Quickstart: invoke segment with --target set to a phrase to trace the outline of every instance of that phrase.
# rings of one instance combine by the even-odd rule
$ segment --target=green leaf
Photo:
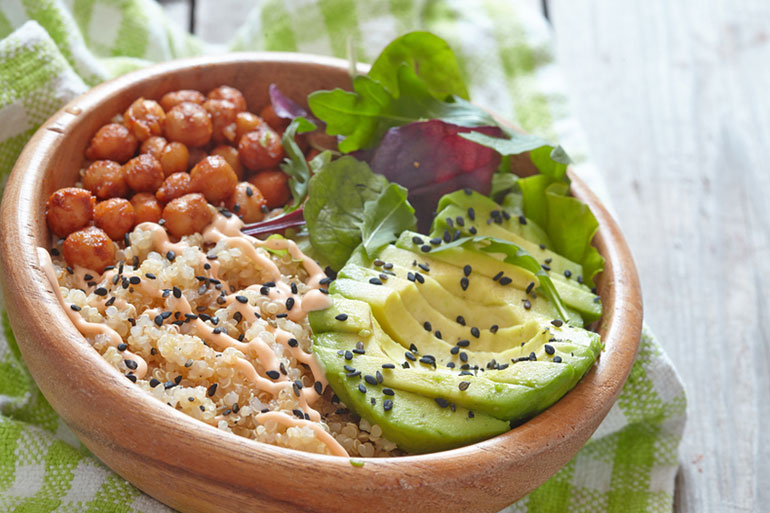
[[[346,138],[339,144],[339,150],[345,153],[374,146],[389,128],[417,121],[436,119],[462,126],[472,127],[494,125],[494,119],[486,112],[462,98],[456,98],[451,102],[440,101],[433,96],[426,85],[410,66],[402,63],[396,72],[399,96],[394,96],[380,83],[367,76],[356,76],[353,82],[354,93],[338,89],[330,91],[315,91],[308,96],[308,103],[314,115],[325,122],[329,135],[341,135]]]
[[[301,116],[293,119],[282,135],[282,144],[287,156],[279,167],[289,176],[289,187],[294,201],[284,209],[287,213],[298,209],[307,195],[307,190],[311,172],[308,164],[302,151],[299,147],[295,139],[297,133],[304,133],[312,131],[316,129],[316,125]]]
[[[403,64],[408,65],[426,85],[431,94],[440,101],[450,96],[455,96],[469,100],[467,88],[462,78],[456,57],[446,41],[435,35],[428,32],[417,31],[406,34],[392,41],[380,54],[369,71],[368,76],[381,84],[395,97],[401,95],[397,75],[399,67]]]
[[[523,268],[535,274],[538,278],[542,292],[555,306],[561,318],[565,322],[569,320],[569,315],[552,281],[548,275],[542,268],[536,259],[525,250],[512,242],[506,240],[488,236],[477,236],[475,237],[465,237],[433,249],[433,253],[461,246],[468,247],[470,246],[477,250],[492,253],[500,253],[505,255],[504,262]]]
[[[398,184],[390,183],[375,200],[367,202],[364,206],[364,220],[360,225],[363,247],[369,258],[374,258],[384,246],[397,239],[400,233],[405,230],[416,230],[416,223],[415,210],[407,201],[408,190]]]
[[[349,156],[345,156],[326,165],[309,180],[308,197],[304,207],[304,213],[311,243],[318,257],[335,269],[341,268],[362,239],[360,227],[365,219],[364,208],[366,203],[377,200],[389,184],[382,175],[374,175],[366,163]]]

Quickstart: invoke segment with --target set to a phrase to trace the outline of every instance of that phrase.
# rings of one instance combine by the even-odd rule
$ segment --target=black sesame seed
[[[127,368],[131,369],[132,370],[136,370],[138,367],[138,365],[136,361],[128,359],[127,358],[124,362]]]
[[[492,325],[489,329],[490,332],[494,334],[498,332],[499,326],[495,324],[496,325]]]
[[[468,418],[474,418],[475,416],[474,412],[471,410],[469,410],[468,413]]]
[[[450,353],[453,355],[457,355],[459,353],[460,349],[460,347],[458,346],[454,346],[450,349]]]
[[[155,378],[151,378],[149,382],[150,387],[153,388],[157,387],[160,383],[160,381],[159,380]]]
[[[525,299],[523,302],[523,305],[526,310],[530,310],[532,305],[529,299]]]
[[[469,207],[467,210],[467,213],[470,220],[475,220],[475,211],[473,207]]]
[[[280,371],[283,375],[287,375],[287,371],[285,366],[283,362],[281,362],[279,366]]]
[[[472,226],[468,229],[468,230],[471,235],[475,235],[477,234],[477,230],[476,227]]]
[[[322,285],[326,285],[330,283],[331,283],[332,279],[328,277],[326,277],[319,280],[319,284]]]
[[[408,360],[415,361],[417,360],[417,358],[412,352],[408,351],[406,353],[405,351],[405,356]]]
[[[430,272],[430,268],[428,264],[426,263],[419,263],[418,266],[421,269],[425,272]]]
[[[519,222],[521,225],[525,225],[527,224],[527,220],[524,215],[520,215],[518,218]]]
[[[172,290],[173,290],[173,293],[174,297],[178,299],[181,298],[182,294],[182,292],[180,288],[176,286],[174,286]]]
[[[458,385],[459,390],[463,391],[467,390],[471,383],[467,381],[461,381]]]
[[[442,336],[441,331],[437,330],[434,334],[435,337],[439,339],[442,339]]]
[[[503,278],[503,271],[499,271],[493,278],[492,277],[493,281],[498,281],[502,276]]]
[[[377,379],[373,376],[366,374],[368,375],[364,375],[364,381],[370,385],[372,385],[373,386],[378,384]]]
[[[447,367],[449,368],[453,368],[455,367],[455,363],[450,361],[450,362],[447,363]]]
[[[431,251],[431,247],[428,245],[422,245],[420,248],[421,251],[425,253],[429,252]]]
[[[510,285],[508,284],[512,283],[512,279],[504,276],[505,277],[500,278],[499,280],[499,284],[503,286]]]
[[[277,379],[281,376],[280,375],[279,371],[274,370],[270,370],[266,372],[266,374],[267,376],[272,379]]]
[[[375,285],[381,285],[383,284],[381,280],[377,278],[371,278],[370,280],[369,278],[369,283]]]
[[[292,412],[295,416],[299,418],[304,420],[304,413],[302,410],[298,409],[293,409]]]
[[[423,245],[424,243],[423,239],[419,238],[421,237],[413,236],[412,241],[415,245]]]
[[[249,301],[247,297],[242,295],[236,295],[235,298],[239,303],[245,304]]]
[[[365,394],[367,391],[366,387],[363,384],[359,383],[358,385],[358,389],[360,392]]]
[[[437,246],[441,244],[442,240],[441,238],[433,238],[429,241],[431,245]]]
[[[391,363],[384,363],[386,364],[382,364],[382,368],[385,369],[394,369],[395,367],[395,365]]]
[[[456,346],[461,347],[468,347],[470,343],[470,341],[466,339],[461,339],[463,340],[459,340],[456,344]]]
[[[468,361],[468,357],[467,353],[463,352],[461,352],[459,356],[460,356],[460,360],[465,363],[466,362]]]
[[[417,354],[419,353],[419,351],[417,347],[414,343],[411,343],[409,348],[412,353]]]
[[[344,322],[348,319],[348,315],[344,313],[341,313],[334,317],[338,321]]]
[[[404,361],[401,366],[402,366],[402,368],[406,369],[410,368],[410,365],[408,361]]]
[[[452,240],[454,241],[459,240],[462,234],[460,230],[456,230],[453,234]]]
[[[541,264],[542,269],[546,271],[550,271],[551,270],[550,266],[549,266],[545,264]]]
[[[132,383],[136,383],[137,381],[137,377],[132,373],[128,373],[127,375],[126,373],[126,378],[128,378]]]
[[[290,338],[288,341],[288,345],[291,347],[298,347],[298,340],[295,338]]]
[[[555,348],[552,346],[548,344],[545,344],[544,347],[545,352],[549,355],[553,355],[555,352]]]
[[[319,381],[315,381],[313,386],[316,393],[320,395],[323,391],[323,384]]]
[[[466,277],[470,275],[472,271],[472,267],[469,265],[465,265],[463,269],[464,274]]]
[[[446,222],[449,227],[450,228],[454,228],[454,221],[451,217],[447,217],[446,220]]]
[[[463,277],[460,281],[460,284],[463,291],[467,290],[467,289],[469,285],[469,281],[467,277]]]
[[[412,282],[416,281],[415,280],[415,275],[411,271],[407,273],[407,279]]]
[[[164,389],[168,390],[169,389],[173,388],[178,385],[172,381],[168,381],[164,383]]]
[[[460,315],[461,316],[457,316],[456,321],[459,324],[463,326],[465,326],[466,323],[464,317]]]
[[[291,297],[290,297],[286,299],[285,306],[287,311],[291,311],[295,304],[295,299]]]
[[[169,251],[166,253],[166,257],[169,261],[173,262],[176,256],[174,251]]]
[[[556,363],[560,363],[562,362],[562,358],[559,356],[557,355],[553,357],[553,362]]]
[[[529,356],[529,360],[532,361],[537,361],[537,358],[535,353],[533,352],[531,352]]]
[[[355,368],[349,365],[345,364],[343,367],[346,372],[355,372],[356,370]]]
[[[353,356],[353,353],[350,351],[345,351],[344,356],[345,360],[349,361],[352,360]]]
[[[438,406],[442,408],[445,408],[449,406],[449,402],[446,399],[442,398],[436,398],[434,399]]]
[[[163,317],[160,315],[156,315],[154,319],[155,324],[160,327],[163,323]]]
[[[461,227],[464,227],[465,224],[464,219],[463,217],[459,216],[458,215],[455,219],[457,225]]]
[[[569,270],[565,270],[564,273],[563,273],[566,278],[570,278],[572,274],[573,273]]]
[[[429,332],[432,331],[432,327],[430,322],[426,321],[425,323],[424,321],[423,328],[426,329],[424,330]]]
[[[390,399],[385,399],[383,403],[383,409],[386,411],[390,411],[393,407],[393,401]]]
[[[141,281],[141,278],[138,276],[133,276],[129,278],[129,283],[134,285],[138,285]]]
[[[357,377],[361,376],[362,372],[357,370],[355,371],[346,373],[346,377],[350,378]]]
[[[375,374],[375,377],[378,384],[382,384],[384,380],[384,378],[382,374],[378,369]]]
[[[480,336],[480,330],[476,327],[472,327],[470,330],[471,334],[476,338],[479,338]]]
[[[444,242],[448,243],[451,242],[452,238],[452,236],[449,230],[444,230],[443,234],[443,238]]]
[[[415,279],[418,283],[423,284],[424,282],[424,277],[418,272],[419,273],[415,273]]]
[[[104,287],[98,287],[92,292],[98,296],[105,296],[108,294],[108,290]]]
[[[555,319],[551,321],[551,324],[556,327],[560,327],[563,325],[563,321],[559,319]]]

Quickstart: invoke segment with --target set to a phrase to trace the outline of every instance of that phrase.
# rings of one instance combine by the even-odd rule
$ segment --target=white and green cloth
[[[258,0],[229,45],[230,50],[279,50],[346,56],[349,37],[354,38],[358,60],[370,62],[389,41],[405,32],[417,29],[430,30],[448,41],[456,52],[473,99],[534,133],[559,141],[578,163],[578,173],[606,200],[603,181],[589,162],[580,130],[569,113],[564,86],[554,61],[549,28],[541,15],[512,0],[463,1],[459,0]],[[161,7],[151,0],[0,0],[0,178],[4,182],[26,141],[43,122],[69,100],[103,80],[154,62],[194,55],[212,50],[167,19]],[[545,484],[504,512],[671,512],[678,459],[677,449],[684,428],[686,401],[682,383],[658,342],[645,327],[639,355],[616,406],[578,455]],[[3,310],[0,338],[0,512],[166,512],[171,510],[134,488],[93,457],[77,440],[44,399],[24,365]]]

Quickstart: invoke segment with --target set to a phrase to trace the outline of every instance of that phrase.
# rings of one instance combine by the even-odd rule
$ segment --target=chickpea
[[[156,136],[152,136],[144,141],[141,145],[140,150],[140,154],[149,154],[159,160],[162,154],[163,149],[167,146],[167,141],[164,137]]]
[[[113,242],[102,229],[91,226],[68,235],[62,246],[62,253],[69,266],[80,266],[97,272],[102,273],[105,267],[115,264],[116,254],[116,248]]]
[[[163,203],[167,203],[177,198],[185,195],[194,192],[191,185],[191,179],[189,174],[185,172],[179,172],[168,176],[155,194],[157,200]]]
[[[289,201],[291,194],[288,185],[288,176],[283,171],[277,170],[266,170],[260,172],[248,179],[248,182],[256,186],[260,191],[264,197],[268,208],[276,208],[284,205]]]
[[[83,177],[83,187],[88,190],[101,200],[116,197],[122,197],[128,194],[129,188],[126,182],[124,167],[116,162],[107,160],[99,160],[92,163],[85,171]]]
[[[223,157],[230,165],[240,181],[243,178],[244,172],[243,166],[240,161],[238,155],[238,150],[232,146],[226,145],[222,145],[215,148],[211,151],[211,155],[217,155]]]
[[[113,198],[97,203],[94,209],[94,224],[103,230],[112,240],[122,240],[125,234],[131,231],[134,226],[136,221],[136,217],[134,209],[132,205],[128,200],[121,198]]]
[[[272,128],[276,131],[281,133],[287,128],[290,123],[289,119],[279,117],[276,113],[272,105],[270,103],[260,111],[259,116],[261,118]]]
[[[321,153],[320,151],[315,148],[312,148],[306,153],[305,157],[306,161],[310,162],[311,160]]]
[[[264,124],[264,121],[259,117],[249,112],[241,112],[237,114],[236,121],[236,134],[233,142],[238,143],[243,135],[256,129],[260,126]]]
[[[264,214],[263,209],[266,205],[266,201],[259,189],[255,186],[248,182],[241,182],[237,184],[233,193],[227,200],[226,205],[228,209],[234,213],[246,223],[251,223],[259,221],[263,218]]]
[[[66,237],[71,233],[88,225],[91,221],[93,208],[96,201],[95,197],[88,190],[71,187],[57,190],[48,199],[46,210],[47,223],[52,232],[61,237]]]
[[[112,123],[101,127],[93,137],[85,153],[86,157],[90,160],[112,160],[120,163],[124,163],[134,155],[138,146],[138,140],[126,127],[120,124]]]
[[[136,216],[136,223],[137,225],[144,222],[151,222],[156,223],[160,220],[162,211],[157,199],[152,193],[142,192],[134,195],[130,201]]]
[[[268,127],[263,125],[256,130],[245,134],[240,140],[238,145],[239,157],[243,165],[247,168],[253,170],[262,170],[276,167],[284,157],[284,152],[279,135],[275,131]]]
[[[187,171],[189,163],[190,155],[189,151],[184,144],[177,142],[169,142],[163,150],[159,159],[165,176],[167,177],[175,173]]]
[[[158,136],[162,134],[163,130],[163,123],[166,115],[162,107],[155,100],[148,100],[140,97],[124,112],[124,123],[141,142],[152,136]]]
[[[206,100],[205,96],[200,92],[196,90],[180,90],[167,93],[161,98],[160,103],[164,110],[167,112],[179,104],[186,102],[201,104]]]
[[[198,148],[190,148],[189,150],[190,156],[189,160],[188,167],[193,167],[209,155],[207,153],[204,149]]]
[[[201,232],[212,221],[212,213],[204,196],[198,193],[192,193],[173,200],[167,204],[163,210],[163,218],[165,222],[164,226],[171,235],[178,238],[198,232]]]
[[[239,90],[229,86],[223,85],[211,90],[207,95],[209,99],[224,100],[232,102],[235,106],[237,112],[242,112],[247,110],[247,104],[243,95]]]
[[[225,100],[210,100],[205,101],[203,106],[211,117],[213,130],[212,137],[213,141],[217,143],[221,143],[234,140],[236,132],[236,117],[238,113],[235,108],[235,106],[232,102]]]
[[[126,181],[131,189],[137,192],[155,192],[163,182],[164,178],[164,174],[160,162],[149,154],[142,154],[128,161],[124,166]]]
[[[222,156],[209,156],[194,166],[190,173],[191,183],[193,191],[203,193],[209,202],[216,204],[228,198],[232,193],[238,181],[237,175],[232,168]]]
[[[165,135],[168,140],[182,143],[189,147],[194,147],[203,146],[209,143],[213,130],[211,120],[207,111],[201,106],[194,103],[186,102],[175,106],[167,113],[164,126]]]

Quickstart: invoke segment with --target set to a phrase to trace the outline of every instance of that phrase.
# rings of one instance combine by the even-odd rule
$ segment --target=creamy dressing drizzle
[[[331,302],[329,297],[318,290],[325,275],[320,266],[300,250],[293,240],[278,238],[263,241],[241,233],[242,221],[234,216],[228,218],[218,213],[202,234],[204,243],[215,244],[224,240],[228,248],[236,248],[262,272],[263,282],[274,282],[275,286],[269,288],[269,299],[283,306],[282,312],[295,322],[301,321],[311,311],[328,308]],[[236,348],[245,355],[255,355],[266,370],[278,370],[280,365],[277,356],[269,345],[258,337],[248,342],[241,342],[225,333],[216,333],[199,317],[188,322],[192,333],[220,351],[228,347]],[[313,386],[306,386],[301,389],[298,401],[310,420],[297,419],[281,412],[260,413],[256,418],[260,423],[273,420],[284,426],[308,426],[333,455],[347,456],[345,449],[318,423],[321,418],[320,413],[311,407],[320,397]],[[48,251],[38,247],[39,260],[60,301],[71,320],[82,334],[89,338],[101,333],[107,336],[111,345],[116,346],[124,341],[119,333],[104,324],[87,322],[64,301]],[[290,286],[282,281],[280,269],[268,256],[256,251],[257,247],[273,250],[286,250],[295,261],[300,261],[308,275],[305,283],[310,289],[302,296],[292,293]],[[293,347],[288,344],[294,335],[259,318],[255,322],[260,323],[298,361],[309,367],[314,378],[325,388],[327,384],[322,368],[312,354],[306,353],[297,345]],[[259,390],[275,396],[283,389],[293,390],[293,382],[285,375],[273,380],[260,376],[252,363],[241,357],[235,367]],[[181,255],[189,245],[183,242],[171,243],[165,229],[160,224],[145,222],[135,228],[151,232],[152,250],[164,255],[171,251]],[[87,290],[86,274],[92,274],[92,281],[110,284],[119,271],[114,269],[107,271],[100,276],[93,277],[93,272],[77,266],[73,271],[80,289]],[[254,306],[236,301],[237,292],[226,296],[222,306],[240,312],[244,320],[255,316]],[[165,300],[166,309],[180,313],[180,318],[186,313],[193,313],[190,303],[183,294],[179,299],[170,294]],[[142,279],[140,283],[132,286],[141,289],[144,295],[160,300],[164,291],[156,280]],[[147,374],[147,363],[143,358],[126,350],[122,354],[138,363],[134,374],[141,379]],[[223,289],[230,289],[227,281],[217,276],[220,265],[217,260],[208,260],[202,253],[201,260],[211,265],[210,274],[221,281]],[[113,304],[122,310],[133,307],[120,298]],[[161,313],[156,309],[147,309],[144,313],[153,316]],[[286,302],[291,297],[294,303],[290,310],[286,309]],[[262,286],[256,283],[246,289],[259,290]],[[104,314],[106,298],[98,307]]]

